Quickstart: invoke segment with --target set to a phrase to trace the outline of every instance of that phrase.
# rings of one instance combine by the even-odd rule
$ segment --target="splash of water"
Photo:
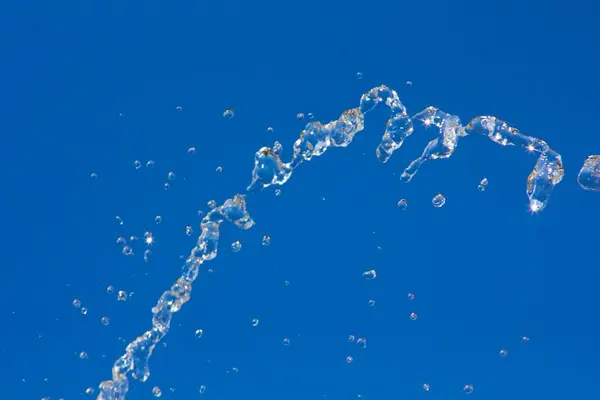
[[[600,155],[589,155],[586,159],[580,170],[578,175],[577,180],[579,184],[583,189],[591,191],[600,191]]]
[[[377,159],[385,163],[413,132],[413,120],[420,120],[427,126],[436,126],[439,131],[437,137],[430,141],[421,155],[408,166],[401,175],[401,181],[409,182],[425,161],[449,158],[455,151],[459,138],[471,134],[483,134],[502,146],[519,145],[531,152],[541,153],[527,181],[527,193],[532,211],[537,212],[545,208],[554,186],[561,181],[564,173],[561,157],[542,140],[523,135],[500,119],[486,116],[476,117],[464,128],[458,117],[444,112],[434,107],[428,107],[411,118],[394,90],[382,85],[372,89],[361,97],[360,106],[343,112],[339,119],[325,124],[316,121],[307,123],[299,138],[294,142],[292,159],[286,163],[280,159],[281,145],[274,148],[264,147],[256,151],[251,181],[246,192],[254,193],[272,185],[283,185],[288,181],[296,167],[314,157],[323,155],[330,147],[347,147],[356,134],[364,129],[364,116],[379,104],[385,104],[391,112],[381,141],[376,150]],[[201,221],[201,233],[195,246],[184,264],[181,275],[161,297],[153,308],[152,328],[127,345],[125,353],[112,366],[112,380],[100,382],[97,400],[124,400],[129,388],[129,375],[143,383],[150,375],[148,364],[154,348],[168,333],[172,317],[191,297],[193,283],[198,276],[200,265],[217,257],[219,230],[222,222],[227,221],[244,230],[251,228],[255,224],[246,208],[246,199],[244,195],[237,194],[206,214]]]

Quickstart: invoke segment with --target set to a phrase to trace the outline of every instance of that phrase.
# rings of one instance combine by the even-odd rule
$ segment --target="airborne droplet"
[[[438,208],[442,207],[445,203],[446,201],[445,197],[441,194],[437,194],[432,200],[432,203],[434,207]]]

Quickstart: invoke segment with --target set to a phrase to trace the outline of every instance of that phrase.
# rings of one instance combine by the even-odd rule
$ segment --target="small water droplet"
[[[369,299],[368,304],[370,307],[374,307],[376,303],[376,301],[374,300],[370,300]]]
[[[94,389],[92,387],[88,387],[85,392],[86,395],[91,396],[94,394]]]
[[[530,341],[530,338],[527,336],[522,336],[522,338],[521,338],[524,343],[526,343]]]
[[[115,289],[114,288],[112,285],[109,285],[106,290],[106,293],[110,295],[112,295],[113,294]]]
[[[81,314],[83,315],[87,315],[88,311],[89,310],[85,307],[81,307]]]
[[[193,232],[192,226],[189,225],[185,227],[185,232],[187,236],[191,236]]]
[[[90,179],[92,180],[96,180],[98,177],[97,173],[93,172],[90,175]]]
[[[156,224],[158,224],[162,223],[162,216],[158,215],[159,216],[156,216],[154,220]]]
[[[121,236],[117,238],[116,243],[119,244],[124,244],[126,243],[126,239],[122,236]]]
[[[263,235],[262,241],[262,245],[265,246],[269,246],[271,240],[270,236],[265,235],[264,237]]]
[[[409,315],[409,318],[413,321],[417,320],[418,316],[415,312],[411,312]]]
[[[505,349],[501,349],[499,353],[500,357],[506,357],[508,355],[508,351]]]
[[[195,337],[199,339],[200,338],[203,336],[203,330],[201,329],[197,329],[195,332]]]
[[[348,342],[352,342],[352,344],[355,340],[355,336],[351,334],[351,335],[348,336]]]
[[[402,211],[406,210],[408,206],[407,201],[406,199],[401,199],[397,204],[398,209]]]
[[[360,338],[356,340],[356,344],[360,347],[362,348],[366,348],[367,346],[367,342],[366,338]]]
[[[289,346],[290,344],[290,339],[286,338],[284,338],[282,343],[283,343],[284,346]]]
[[[152,393],[153,395],[158,398],[159,397],[163,396],[162,395],[161,389],[157,386],[155,386],[154,388],[153,386]]]
[[[257,327],[259,323],[259,319],[255,318],[253,319],[252,320],[252,325],[253,327]]]
[[[413,85],[413,82],[411,81],[406,81],[406,85],[411,86]]]
[[[132,248],[128,246],[124,246],[122,250],[122,253],[126,256],[133,256],[134,254]]]
[[[414,300],[416,296],[415,293],[411,292],[409,293],[408,294],[408,300]]]
[[[217,173],[221,173],[223,171],[223,167],[221,166],[217,166],[215,170]]]
[[[267,130],[268,133],[272,133],[274,132],[274,128],[270,127],[268,127]]]
[[[110,320],[109,317],[105,316],[104,315],[101,319],[101,321],[102,325],[106,326],[110,324]]]
[[[228,109],[223,112],[223,117],[227,119],[232,119],[234,116],[234,111],[230,109]]]
[[[176,110],[178,111],[182,111],[182,106],[176,106]]]
[[[302,120],[304,117],[304,113],[298,113],[297,115],[297,119],[300,120]]]
[[[281,189],[276,189],[275,192],[275,196],[280,196],[281,192]]]
[[[199,389],[199,393],[202,394],[204,394],[206,389],[206,386],[205,385],[201,385]]]
[[[139,160],[135,160],[134,162],[134,166],[136,170],[140,169],[142,165],[140,161]]]
[[[356,76],[359,80],[363,78],[363,73],[361,72],[357,72]]]
[[[310,112],[309,112],[307,116],[308,116],[309,120],[313,120],[314,118],[314,114]]]
[[[272,149],[275,154],[280,155],[282,152],[282,146],[280,142],[279,141],[275,141]]]
[[[438,208],[442,207],[445,203],[446,201],[445,197],[441,194],[437,194],[432,200],[432,203],[434,207]]]
[[[243,245],[239,242],[241,241],[235,241],[231,244],[231,248],[233,252],[238,252],[241,250],[242,246]]]
[[[212,209],[216,207],[216,201],[214,200],[209,200],[207,204],[210,209]]]
[[[482,192],[485,191],[488,184],[488,182],[487,178],[483,178],[480,182],[478,186],[478,190]]]
[[[85,351],[81,351],[79,354],[79,358],[82,360],[86,360],[88,359],[88,355]]]
[[[472,394],[474,390],[473,385],[469,384],[468,384],[463,387],[463,391],[467,394]]]
[[[147,160],[146,167],[147,168],[153,168],[155,164],[153,160],[149,160],[148,162]]]
[[[369,270],[362,273],[362,275],[365,279],[370,280],[372,280],[376,278],[377,274],[375,270],[373,269],[374,270]]]
[[[164,190],[167,191],[169,190],[171,186],[170,183],[169,184],[168,182],[164,184]]]
[[[176,179],[176,176],[174,172],[169,172],[168,175],[168,180],[172,181]]]
[[[76,308],[80,308],[81,306],[81,301],[79,299],[75,298],[72,302],[73,306]]]
[[[121,290],[118,292],[117,299],[118,301],[123,302],[127,301],[128,297],[128,295],[125,291]]]
[[[120,216],[116,216],[115,218],[117,222],[119,225],[123,225],[123,221],[121,217]]]
[[[146,249],[144,252],[144,257],[143,255],[144,261],[144,262],[148,263],[151,253],[152,255],[152,251],[150,249]]]
[[[349,364],[351,364],[353,361],[353,357],[351,356],[347,356],[346,358],[346,362]]]
[[[194,147],[190,147],[189,149],[188,147],[187,153],[191,155],[194,155],[196,152],[196,148]]]
[[[422,385],[423,389],[424,390],[428,392],[430,391],[430,385],[426,383]]]

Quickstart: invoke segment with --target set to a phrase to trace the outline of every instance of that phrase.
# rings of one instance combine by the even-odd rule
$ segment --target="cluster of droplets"
[[[380,144],[376,147],[376,156],[382,162],[387,162],[392,155],[413,132],[413,120],[419,120],[426,126],[435,126],[438,130],[437,136],[427,144],[422,154],[410,164],[401,175],[402,182],[409,182],[425,161],[449,158],[455,151],[459,138],[473,134],[482,134],[501,146],[516,145],[523,147],[531,153],[538,153],[539,157],[527,181],[527,192],[532,212],[540,211],[546,206],[553,187],[561,181],[564,173],[561,157],[542,140],[524,135],[498,118],[483,116],[474,118],[464,127],[458,117],[444,112],[434,107],[428,107],[411,118],[394,90],[382,85],[372,89],[362,96],[359,107],[344,111],[338,119],[325,124],[317,121],[308,122],[293,145],[293,154],[290,162],[284,162],[279,158],[283,147],[277,143],[273,148],[263,147],[255,153],[251,182],[246,190],[252,194],[272,185],[283,185],[289,180],[295,168],[304,162],[322,155],[331,147],[346,147],[352,142],[356,134],[364,129],[364,116],[381,103],[389,108],[391,115],[387,122]],[[192,284],[197,277],[201,265],[217,256],[220,225],[227,220],[242,229],[248,229],[255,224],[246,210],[246,198],[237,194],[219,207],[213,199],[208,204],[210,211],[202,218],[201,232],[196,245],[185,262],[181,275],[161,297],[153,308],[152,328],[129,344],[125,352],[115,363],[112,370],[112,379],[100,383],[98,400],[124,400],[129,387],[128,375],[143,382],[149,378],[148,361],[157,343],[163,339],[169,330],[172,317],[191,298]],[[591,187],[599,187],[598,158],[585,163],[579,181]],[[445,199],[441,194],[434,197],[433,203],[437,208],[444,205]],[[377,275],[373,269],[362,274],[367,279],[374,279]],[[226,110],[222,116],[230,120],[234,115],[233,110]],[[238,252],[242,245],[235,241],[231,249]],[[400,209],[406,209],[407,203],[401,201],[398,205]],[[175,174],[169,173],[168,181],[175,180]],[[362,338],[359,344],[366,346],[366,339]],[[304,115],[300,112],[297,119],[303,119]],[[269,239],[263,239],[263,244],[268,245]],[[289,344],[289,339],[284,339],[284,344]],[[417,319],[413,312],[410,319]]]

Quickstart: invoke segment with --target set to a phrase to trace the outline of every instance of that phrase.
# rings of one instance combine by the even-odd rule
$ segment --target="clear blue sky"
[[[358,106],[361,93],[381,83],[396,89],[411,114],[431,104],[460,117],[464,123],[478,114],[499,116],[525,133],[544,139],[564,157],[565,177],[542,214],[528,214],[525,181],[536,159],[517,148],[503,148],[482,137],[464,137],[451,159],[426,163],[411,183],[402,185],[398,176],[431,138],[434,130],[419,129],[386,165],[378,162],[374,154],[388,115],[383,109],[367,115],[366,128],[347,149],[333,149],[299,168],[278,197],[271,189],[249,198],[249,209],[257,225],[247,232],[223,226],[220,256],[202,270],[189,303],[174,318],[170,333],[151,358],[149,382],[132,384],[129,399],[148,399],[157,384],[167,399],[196,399],[200,385],[206,385],[205,399],[357,399],[464,399],[463,385],[474,384],[476,398],[492,400],[598,398],[599,348],[598,236],[600,196],[578,188],[575,175],[588,154],[600,154],[600,140],[594,124],[600,86],[597,46],[599,6],[591,1],[523,1],[247,2],[235,0],[222,2],[95,1],[75,2],[13,2],[0,13],[1,50],[0,167],[3,218],[0,353],[2,400],[82,398],[86,388],[110,377],[110,368],[127,343],[151,326],[151,307],[174,280],[199,231],[197,211],[244,190],[250,180],[254,151],[277,140],[283,144],[285,160],[303,125],[295,114],[312,112],[321,122],[336,119],[344,109]],[[156,239],[148,264],[143,262],[143,245],[137,244],[135,257],[124,257],[115,241],[120,236],[141,235],[151,229]],[[123,304],[105,292],[108,285],[136,294]],[[368,338],[365,350],[346,342],[349,334]],[[432,208],[430,199],[439,192],[448,198],[443,209]],[[134,161],[155,160],[155,169],[134,169]],[[76,297],[90,310],[84,317],[70,304]],[[374,268],[379,276],[373,281],[364,281],[362,271]],[[162,190],[170,170],[177,175],[169,191]],[[235,239],[244,245],[238,254],[228,250]],[[483,194],[476,186],[484,176],[490,181]],[[403,197],[409,208],[401,213],[395,205]],[[232,120],[220,116],[228,107],[236,112]],[[269,248],[260,245],[263,234],[273,238]],[[100,324],[101,316],[110,316],[110,326]],[[185,225],[193,225],[194,235],[186,236]],[[87,351],[89,360],[79,360],[78,352]],[[203,339],[193,337],[198,328],[204,329]],[[497,354],[503,347],[510,353],[504,359]],[[156,214],[164,217],[161,225],[153,224]]]

